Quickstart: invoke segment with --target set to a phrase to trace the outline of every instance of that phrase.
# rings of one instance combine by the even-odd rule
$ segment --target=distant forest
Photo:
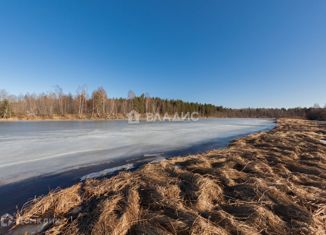
[[[253,108],[233,109],[215,105],[190,102],[186,102],[181,100],[167,99],[152,97],[146,94],[142,94],[138,96],[130,90],[127,98],[109,98],[106,91],[101,87],[95,90],[90,95],[87,91],[86,87],[81,87],[77,89],[76,94],[65,94],[60,87],[56,87],[54,91],[40,94],[27,94],[18,96],[10,95],[4,90],[0,90],[0,118],[6,119],[11,118],[28,119],[75,118],[85,119],[89,118],[98,119],[107,119],[124,118],[132,109],[142,114],[149,112],[158,112],[162,114],[169,113],[169,114],[190,112],[198,112],[201,117],[240,117],[273,118],[286,117],[305,118],[322,120],[326,120],[326,109],[316,106],[312,108],[292,108],[288,109],[282,108],[278,109],[272,108]]]

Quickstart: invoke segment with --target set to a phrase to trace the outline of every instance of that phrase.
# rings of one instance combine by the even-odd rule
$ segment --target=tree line
[[[14,117],[18,118],[29,119],[62,117],[63,118],[101,118],[106,119],[121,118],[125,118],[131,110],[135,110],[141,114],[149,112],[157,112],[162,114],[169,113],[169,114],[191,112],[196,112],[202,117],[246,117],[269,118],[291,117],[302,118],[308,117],[312,119],[321,119],[318,114],[325,112],[325,108],[319,108],[316,115],[317,108],[294,108],[288,109],[282,108],[278,109],[272,108],[255,108],[235,109],[227,108],[210,104],[191,102],[187,102],[177,99],[164,99],[156,97],[151,97],[147,94],[142,94],[138,96],[130,90],[127,98],[109,98],[107,93],[103,87],[100,87],[89,94],[85,86],[79,87],[75,94],[65,94],[61,88],[57,86],[54,90],[46,93],[36,94],[28,94],[16,96],[10,95],[4,90],[0,90],[0,118],[10,118]]]

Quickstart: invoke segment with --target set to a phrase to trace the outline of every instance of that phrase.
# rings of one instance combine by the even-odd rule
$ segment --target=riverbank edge
[[[176,157],[192,155],[204,153],[216,149],[221,149],[226,147],[233,141],[251,134],[263,131],[268,131],[276,126],[274,118],[271,124],[266,126],[266,128],[237,135],[233,135],[226,138],[219,139],[213,139],[186,147],[167,151],[160,155],[147,154],[143,155],[135,155],[125,156],[120,159],[116,159],[106,160],[92,164],[87,164],[76,167],[63,169],[59,172],[54,172],[29,178],[17,180],[0,182],[0,198],[4,199],[0,203],[0,215],[3,214],[8,213],[12,214],[16,212],[16,208],[21,208],[25,202],[37,197],[43,196],[47,194],[52,190],[59,188],[63,189],[71,186],[79,182],[80,178],[91,173],[98,173],[110,169],[125,165],[131,164],[134,166],[131,171],[134,171],[149,163],[164,159],[170,159]],[[117,174],[120,171],[116,171],[112,174],[108,174],[104,177],[111,177]],[[21,194],[15,194],[18,190]]]
[[[39,208],[45,206],[45,203],[50,203],[46,205],[47,209],[52,208],[51,211],[56,211],[58,205],[51,203],[50,199],[57,198],[56,203],[62,203],[69,208],[61,208],[59,214],[55,215],[58,216],[60,213],[62,217],[63,215],[63,221],[66,215],[70,213],[72,209],[78,208],[81,210],[88,209],[88,210],[92,209],[88,207],[88,199],[84,196],[80,194],[81,187],[85,190],[92,190],[89,188],[96,188],[99,190],[87,192],[89,193],[91,192],[95,195],[101,196],[101,191],[112,191],[112,193],[121,193],[125,190],[129,191],[123,194],[120,199],[129,205],[126,209],[127,211],[120,213],[128,213],[128,216],[130,216],[130,210],[135,210],[134,206],[144,206],[140,204],[139,205],[137,200],[141,200],[143,197],[147,198],[148,202],[146,201],[143,203],[150,203],[151,198],[146,197],[146,195],[141,193],[142,190],[148,190],[149,188],[159,186],[161,191],[163,186],[167,192],[172,190],[177,190],[177,195],[173,195],[163,194],[165,195],[161,200],[169,199],[173,202],[164,202],[168,204],[171,203],[179,203],[181,202],[175,202],[175,198],[179,200],[183,190],[186,190],[188,194],[192,195],[196,197],[197,203],[182,201],[181,204],[190,206],[191,208],[186,209],[180,206],[179,210],[189,210],[188,213],[195,213],[194,210],[200,213],[204,206],[205,213],[211,213],[212,208],[209,208],[213,205],[198,205],[198,201],[200,196],[196,196],[198,189],[192,189],[194,187],[188,184],[191,182],[194,184],[198,184],[197,179],[193,179],[186,185],[188,185],[189,189],[185,188],[184,189],[180,188],[178,189],[174,188],[173,181],[187,181],[190,179],[184,179],[180,177],[179,173],[185,174],[182,172],[187,172],[186,174],[192,174],[191,178],[195,177],[199,177],[199,180],[205,180],[206,189],[209,191],[213,190],[212,195],[208,195],[204,192],[202,192],[206,198],[204,199],[209,201],[208,204],[216,204],[217,202],[207,197],[215,196],[219,198],[221,193],[216,181],[212,182],[211,183],[211,179],[207,179],[205,176],[207,172],[204,175],[200,172],[204,166],[200,166],[208,163],[205,161],[212,161],[216,165],[213,169],[210,162],[210,167],[205,168],[208,172],[215,171],[216,167],[220,171],[219,166],[223,166],[223,162],[220,162],[221,158],[226,159],[227,162],[227,155],[232,161],[235,159],[241,162],[237,162],[237,166],[234,170],[240,171],[239,175],[241,173],[250,174],[244,168],[252,168],[249,164],[256,159],[254,157],[252,161],[246,162],[242,162],[247,156],[241,156],[241,161],[239,160],[237,155],[241,155],[248,152],[253,153],[262,151],[262,153],[266,153],[265,149],[261,150],[268,144],[271,144],[265,139],[272,138],[272,142],[279,141],[281,144],[285,141],[290,141],[280,149],[281,153],[285,155],[292,155],[288,152],[292,151],[296,151],[297,145],[298,143],[295,138],[310,138],[314,140],[308,140],[313,142],[302,143],[307,145],[308,148],[313,147],[318,154],[317,154],[319,158],[325,159],[326,148],[322,147],[324,146],[321,141],[322,139],[326,138],[326,128],[324,127],[321,128],[318,122],[306,121],[300,120],[278,119],[277,122],[277,126],[273,129],[269,131],[256,133],[236,140],[231,143],[228,147],[222,149],[209,151],[210,152],[184,157],[178,157],[170,159],[157,163],[153,163],[147,164],[139,170],[132,172],[122,172],[118,175],[109,179],[89,180],[82,184],[78,184],[71,187],[58,192],[51,193],[47,196],[38,199],[34,201],[27,207],[22,210],[19,216],[22,218],[39,217],[45,216],[47,213],[39,211]],[[274,229],[285,232],[294,231],[300,231],[298,230],[292,230],[296,228],[290,228],[286,222],[288,218],[283,218],[281,213],[272,211],[275,215],[275,220],[280,220],[280,227]],[[161,232],[162,228],[153,226],[151,223],[145,226],[136,222],[132,222],[130,226],[125,224],[122,226],[125,227],[125,232],[133,231],[135,225],[143,227],[141,231],[148,231],[154,229]],[[307,215],[312,222],[300,221],[300,223],[304,225],[304,229],[309,229],[312,231],[325,231],[326,228],[322,226],[316,225],[315,217],[311,217]],[[231,225],[218,226],[215,224],[212,225],[210,221],[205,226],[201,226],[201,230],[202,229],[207,226],[215,231],[221,231],[225,230],[225,232],[229,231]],[[64,229],[61,231],[69,231],[65,229],[69,228],[70,233],[72,229],[77,229],[73,231],[80,231],[76,227],[71,228],[71,226],[76,226],[70,221],[69,223],[66,221],[64,226],[57,227],[51,225],[52,229]],[[238,227],[244,231],[249,231],[251,226],[251,231],[255,231],[255,226],[253,225],[240,223],[240,222],[235,219],[234,224],[239,222]],[[308,213],[304,208],[301,210],[302,205],[300,203],[297,205],[289,200],[290,201],[283,199],[288,203],[295,207],[293,210],[298,210],[302,213]],[[159,179],[162,177],[168,177],[171,181],[172,186],[166,184]],[[222,192],[226,188],[235,187],[229,184],[228,186],[228,182],[220,182],[223,187]],[[325,174],[325,171],[321,170],[317,167],[313,172],[320,172],[317,174]],[[230,176],[223,180],[230,181],[234,181],[234,176],[228,175]],[[272,174],[268,169],[258,173],[260,174]],[[273,200],[280,200],[281,204],[284,203],[282,197],[285,195],[280,195],[278,199],[274,198]],[[292,222],[290,223],[294,223],[293,220],[306,220],[306,218],[290,218]],[[164,212],[160,216],[169,216],[172,220],[170,213]],[[168,172],[175,174],[175,176],[170,176],[164,175]],[[270,148],[276,148],[278,144],[274,143],[275,144],[270,145]],[[80,211],[74,215],[79,220]],[[70,199],[66,197],[61,196],[66,194],[72,196]],[[271,224],[265,224],[267,232]],[[253,149],[248,150],[247,147],[252,147],[252,143],[255,144]],[[272,149],[267,150],[269,154],[274,154]],[[139,215],[139,207],[137,211],[133,211],[131,212]],[[108,204],[113,203],[113,198],[110,198]],[[109,230],[115,231],[115,229],[110,227],[105,228]],[[189,231],[195,229],[192,223],[192,228],[188,227]],[[320,204],[326,208],[325,201]],[[294,170],[298,174],[305,169],[300,169],[298,172]],[[113,190],[117,185],[118,182],[120,186],[119,185],[118,189]],[[135,194],[137,194],[135,198],[131,199],[130,197]],[[323,181],[315,183],[323,185]],[[121,186],[128,186],[126,188],[122,190]],[[117,223],[120,221],[119,218],[115,218]],[[265,191],[260,197],[265,197]],[[257,158],[256,161],[260,162],[261,158]],[[283,182],[283,187],[285,187],[287,183]],[[285,214],[285,217],[293,216],[291,215]],[[317,191],[314,196],[318,198]],[[283,163],[289,164],[284,159]],[[180,216],[176,219],[183,220]],[[297,185],[299,189],[303,185],[298,185]],[[155,189],[156,193],[162,193],[164,192],[159,192]],[[79,208],[81,204],[85,208]],[[319,146],[316,151],[315,146]],[[222,209],[222,211],[227,211],[226,209]],[[255,177],[260,178],[257,174]],[[323,162],[320,162],[321,166],[322,166]],[[302,199],[308,200],[306,197]],[[110,215],[114,217],[114,213]],[[278,201],[275,202],[278,206]],[[253,172],[254,168],[250,170]],[[278,175],[282,173],[277,172]],[[281,194],[283,192],[276,192]],[[78,234],[73,232],[72,232],[72,234]],[[232,154],[236,155],[235,158]],[[98,216],[101,217],[102,213]],[[282,155],[278,156],[282,158]],[[138,189],[134,191],[136,187]],[[151,210],[149,207],[147,210]],[[230,211],[228,213],[233,214]],[[107,223],[105,226],[109,226]],[[258,223],[257,226],[261,226]],[[179,205],[176,204],[177,208]],[[99,221],[93,221],[96,222],[101,222]],[[147,183],[152,183],[148,185]],[[201,185],[196,185],[198,187]],[[134,199],[137,201],[132,201]],[[141,217],[145,215],[142,214]],[[192,221],[193,223],[197,221]],[[120,228],[122,230],[120,223]],[[229,170],[229,166],[227,169]],[[309,178],[309,174],[307,177]],[[279,180],[281,180],[281,176]],[[293,136],[286,136],[291,135]],[[272,223],[273,221],[269,222]],[[91,228],[95,229],[94,227]]]

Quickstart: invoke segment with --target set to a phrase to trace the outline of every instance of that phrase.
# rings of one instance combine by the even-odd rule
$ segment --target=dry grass
[[[60,191],[53,192],[46,196],[35,200],[24,207],[17,217],[18,221],[49,217],[62,219],[60,224],[53,224],[44,230],[45,234],[155,234],[326,234],[326,145],[319,140],[326,139],[326,128],[325,124],[309,121],[280,119],[275,129],[266,133],[258,133],[235,141],[226,149],[216,150],[200,155],[174,158],[157,163],[148,164],[136,172],[123,172],[109,179],[90,180]]]

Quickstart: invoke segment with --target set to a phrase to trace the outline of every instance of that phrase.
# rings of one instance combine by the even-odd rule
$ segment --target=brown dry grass
[[[166,234],[326,234],[326,145],[319,141],[326,138],[326,124],[309,121],[280,119],[275,129],[266,133],[257,133],[233,142],[228,148],[199,155],[175,158],[157,163],[148,164],[136,172],[123,172],[113,178],[98,180],[90,180],[60,191],[53,192],[46,196],[35,200],[24,207],[17,217],[19,221],[48,217],[61,219],[62,223],[54,224],[45,230],[45,234]]]

